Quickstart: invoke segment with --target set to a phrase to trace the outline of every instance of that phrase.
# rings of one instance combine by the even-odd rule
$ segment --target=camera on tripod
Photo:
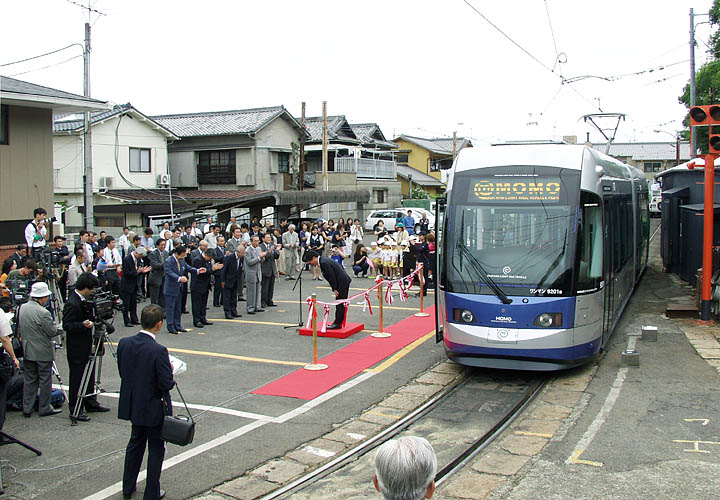
[[[108,291],[99,290],[95,290],[89,298],[82,302],[87,317],[95,324],[96,330],[96,334],[113,334],[116,328],[108,322],[114,318],[115,311],[120,309],[119,296],[115,295]]]
[[[32,285],[37,281],[31,280],[16,279],[18,280],[7,280],[6,284],[9,291],[10,300],[14,310],[17,306],[28,302]]]
[[[44,247],[40,256],[40,263],[43,268],[48,269],[58,270],[62,265],[61,261],[63,257],[62,253],[59,249],[55,249],[47,247]]]

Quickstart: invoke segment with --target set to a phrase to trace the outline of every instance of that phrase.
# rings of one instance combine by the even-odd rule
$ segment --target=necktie
[[[178,261],[176,257],[176,259],[178,270],[180,273],[181,271],[181,266],[179,260]]]

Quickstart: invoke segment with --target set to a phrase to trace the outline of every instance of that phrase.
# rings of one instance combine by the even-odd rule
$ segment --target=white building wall
[[[196,151],[182,151],[180,152],[170,152],[168,155],[170,163],[171,183],[174,188],[188,187],[198,187]]]
[[[55,192],[72,193],[82,193],[83,177],[83,150],[82,137],[75,135],[56,136],[53,137],[53,160],[54,188]]]

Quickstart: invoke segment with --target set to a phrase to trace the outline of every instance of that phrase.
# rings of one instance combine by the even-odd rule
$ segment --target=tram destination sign
[[[504,178],[483,179],[470,184],[471,195],[482,201],[511,202],[559,202],[561,198],[561,181],[559,177]]]

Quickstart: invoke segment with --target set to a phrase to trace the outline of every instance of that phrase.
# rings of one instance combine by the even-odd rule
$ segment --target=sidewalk
[[[720,329],[716,325],[702,326],[695,320],[666,319],[663,313],[668,302],[688,300],[693,291],[675,276],[662,273],[658,246],[659,234],[651,247],[651,264],[632,298],[612,339],[606,356],[596,364],[559,374],[523,417],[491,449],[437,490],[435,498],[504,499],[638,499],[681,498],[685,500],[716,498],[720,495],[720,430]],[[640,353],[640,367],[622,367],[621,353],[631,343]],[[641,325],[658,326],[658,342],[644,342],[639,338]]]

